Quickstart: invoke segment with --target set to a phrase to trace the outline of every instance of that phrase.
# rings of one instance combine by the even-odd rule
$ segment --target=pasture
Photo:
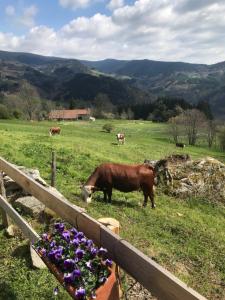
[[[116,129],[111,133],[102,132],[102,127],[107,121],[99,120],[95,122],[75,122],[71,123],[4,121],[0,121],[0,156],[18,165],[23,165],[29,168],[38,168],[42,177],[50,183],[51,150],[56,150],[57,164],[57,189],[72,202],[80,206],[85,207],[88,213],[95,218],[106,217],[112,217],[118,219],[121,224],[121,236],[166,268],[197,291],[210,299],[224,299],[225,262],[223,253],[225,253],[225,214],[223,205],[210,203],[205,199],[193,199],[182,200],[166,196],[158,190],[155,199],[157,208],[152,210],[149,202],[146,209],[142,209],[143,197],[142,193],[136,192],[127,194],[113,191],[112,205],[104,203],[102,193],[95,193],[91,204],[87,206],[80,200],[80,185],[85,182],[96,166],[104,162],[141,163],[146,159],[158,159],[174,153],[188,153],[193,159],[210,156],[225,162],[225,154],[216,149],[209,150],[203,143],[199,146],[194,147],[188,146],[184,149],[176,148],[175,144],[171,142],[167,133],[167,125],[141,121],[111,121]],[[38,271],[30,269],[30,263],[26,256],[27,249],[24,243],[18,238],[8,240],[3,234],[3,230],[0,231],[0,299],[54,299],[52,291],[56,283],[52,276],[46,270]],[[117,145],[116,132],[126,132],[126,145]],[[49,136],[49,129],[53,126],[61,126],[61,135]],[[65,293],[61,292],[57,299],[67,299]]]

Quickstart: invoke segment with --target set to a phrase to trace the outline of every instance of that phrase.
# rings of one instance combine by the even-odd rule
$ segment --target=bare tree
[[[207,137],[208,147],[211,148],[216,137],[217,130],[217,126],[216,122],[212,120],[208,120],[206,124],[207,133]]]
[[[168,122],[169,124],[169,133],[173,138],[174,142],[177,143],[178,141],[178,137],[180,136],[182,121],[181,123],[181,118],[178,116],[170,118]]]
[[[30,121],[31,120],[34,118],[36,118],[36,115],[41,108],[41,102],[39,98],[39,96],[35,88],[26,81],[23,81],[21,85],[20,92],[20,97],[23,103],[23,106],[25,114],[27,114],[27,115]]]
[[[196,109],[190,109],[185,111],[178,117],[181,118],[182,118],[182,120],[184,127],[185,132],[188,138],[188,141],[189,145],[195,145],[197,140],[200,129],[202,128],[206,120],[206,118],[204,114],[198,110]]]

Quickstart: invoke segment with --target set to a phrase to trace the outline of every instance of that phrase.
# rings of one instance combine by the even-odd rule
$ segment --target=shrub
[[[106,124],[102,127],[103,130],[109,133],[114,129],[114,126],[112,124],[108,123]]]
[[[10,117],[10,115],[8,109],[5,105],[1,104],[0,105],[0,119],[9,119]]]

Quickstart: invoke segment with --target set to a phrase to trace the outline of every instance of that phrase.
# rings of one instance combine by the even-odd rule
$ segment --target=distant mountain
[[[145,92],[136,87],[132,86],[121,80],[118,80],[110,76],[93,72],[89,67],[74,59],[64,59],[52,57],[48,57],[26,53],[15,53],[0,51],[0,92],[10,93],[14,93],[18,92],[20,83],[24,79],[37,88],[41,97],[63,103],[69,103],[74,99],[84,100],[91,104],[96,96],[100,93],[106,94],[114,105],[117,105],[129,103],[133,104],[139,101],[145,101],[149,100],[149,95]]]
[[[14,93],[19,89],[19,85],[22,79],[25,79],[38,88],[41,96],[50,99],[57,101],[69,101],[76,98],[92,101],[95,96],[99,93],[106,93],[112,102],[117,105],[154,100],[159,96],[169,96],[182,98],[190,103],[196,103],[202,100],[209,102],[215,114],[225,119],[225,62],[210,65],[185,63],[181,62],[166,62],[147,60],[121,60],[109,59],[98,61],[89,61],[42,56],[34,54],[0,51],[0,91],[7,93]]]
[[[130,84],[146,91],[155,96],[164,96],[181,97],[192,104],[202,100],[208,101],[212,107],[213,112],[217,115],[225,119],[225,62],[210,65],[185,63],[181,62],[164,62],[148,60],[133,60],[129,61],[113,60],[109,59],[109,60],[98,61],[96,62],[82,61],[82,63],[91,68],[117,76],[127,76],[130,80]]]

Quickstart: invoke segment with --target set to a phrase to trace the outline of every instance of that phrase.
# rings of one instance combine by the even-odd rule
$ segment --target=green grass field
[[[224,285],[225,275],[225,262],[224,258],[225,248],[225,214],[223,205],[210,203],[205,199],[194,199],[182,200],[169,197],[157,191],[156,196],[157,209],[152,210],[149,204],[146,209],[141,208],[143,197],[141,193],[137,192],[127,194],[113,191],[112,205],[104,203],[102,193],[96,193],[91,204],[87,206],[80,200],[80,186],[87,178],[97,165],[103,162],[141,163],[146,159],[158,159],[174,153],[189,153],[193,159],[210,156],[225,162],[225,154],[216,149],[209,150],[203,143],[199,146],[180,149],[175,147],[167,133],[166,125],[140,121],[112,121],[115,127],[115,131],[109,134],[102,131],[102,127],[106,122],[101,120],[92,123],[86,122],[63,123],[0,121],[0,156],[13,163],[31,168],[38,168],[45,181],[50,182],[51,151],[55,149],[57,157],[57,189],[62,193],[72,202],[87,209],[88,213],[95,218],[104,217],[112,217],[118,219],[121,224],[121,235],[139,249],[169,270],[197,291],[210,299],[225,299]],[[57,282],[46,270],[42,271],[32,269],[27,254],[26,244],[19,238],[7,239],[1,227],[0,234],[0,299],[55,299],[52,291]],[[117,146],[115,134],[121,131],[126,133],[126,145]],[[48,132],[50,126],[60,125],[62,132],[60,136],[49,137]],[[61,291],[57,299],[69,299],[65,292]]]

